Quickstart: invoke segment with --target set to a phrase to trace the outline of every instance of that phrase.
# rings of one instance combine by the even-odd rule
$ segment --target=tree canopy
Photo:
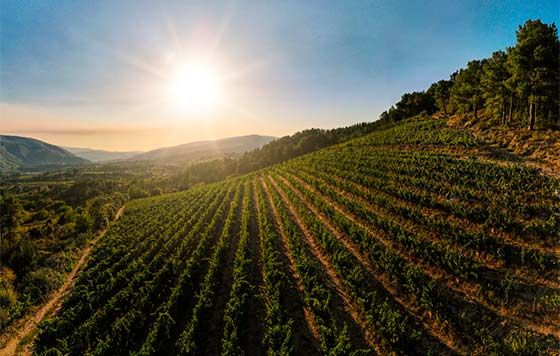
[[[441,80],[433,84],[425,91],[404,94],[399,102],[381,114],[380,119],[389,122],[395,122],[425,112],[429,114],[438,111],[447,114],[474,112],[474,118],[478,120],[478,111],[484,107],[492,117],[500,120],[503,125],[527,125],[528,130],[541,129],[558,129],[560,125],[560,44],[556,24],[545,24],[538,19],[526,21],[516,32],[516,46],[494,52],[490,58],[469,61],[466,67],[458,70],[452,74],[448,80]]]

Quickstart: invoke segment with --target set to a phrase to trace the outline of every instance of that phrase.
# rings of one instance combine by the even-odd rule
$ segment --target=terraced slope
[[[464,133],[445,129],[443,121],[427,120],[410,122],[246,176],[168,196],[131,202],[119,222],[104,237],[58,315],[41,326],[36,353],[103,355],[284,355],[288,354],[375,355],[399,354],[410,355],[543,355],[560,353],[560,182],[532,168],[495,161],[481,142]]]

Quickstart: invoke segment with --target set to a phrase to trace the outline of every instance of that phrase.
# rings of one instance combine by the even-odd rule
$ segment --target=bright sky
[[[122,150],[144,150],[192,141],[255,133],[280,136],[311,127],[332,128],[375,119],[405,92],[424,89],[433,82],[444,78],[471,59],[487,57],[494,51],[515,44],[515,30],[528,18],[541,18],[545,23],[560,22],[560,9],[556,0],[526,1],[273,1],[125,1],[47,1],[3,0],[0,4],[0,133],[35,137],[57,145]],[[178,102],[195,104],[195,109],[184,110]]]

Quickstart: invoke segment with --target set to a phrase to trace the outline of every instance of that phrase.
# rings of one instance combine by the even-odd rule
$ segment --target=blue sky
[[[56,144],[114,149],[145,149],[195,140],[254,133],[279,136],[310,127],[336,127],[363,121],[373,121],[405,92],[425,89],[433,82],[448,76],[471,59],[489,57],[493,51],[515,45],[515,30],[526,20],[539,18],[547,23],[558,22],[560,11],[556,1],[241,1],[4,1],[0,2],[0,76],[1,132],[37,137]],[[239,73],[228,89],[233,108],[202,117],[174,113],[149,101],[163,80],[153,73],[165,67],[165,60],[183,48],[210,48],[230,73]]]

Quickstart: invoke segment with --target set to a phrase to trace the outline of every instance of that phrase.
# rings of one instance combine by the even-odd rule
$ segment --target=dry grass
[[[509,154],[519,156],[518,158],[526,163],[542,169],[545,173],[560,177],[560,131],[544,130],[529,131],[523,127],[503,127],[498,123],[492,125],[485,112],[482,110],[477,121],[472,114],[465,114],[453,115],[447,118],[447,124],[451,127],[467,130],[477,137],[483,138],[491,146],[503,149],[502,151],[496,151],[495,156],[502,159]]]

